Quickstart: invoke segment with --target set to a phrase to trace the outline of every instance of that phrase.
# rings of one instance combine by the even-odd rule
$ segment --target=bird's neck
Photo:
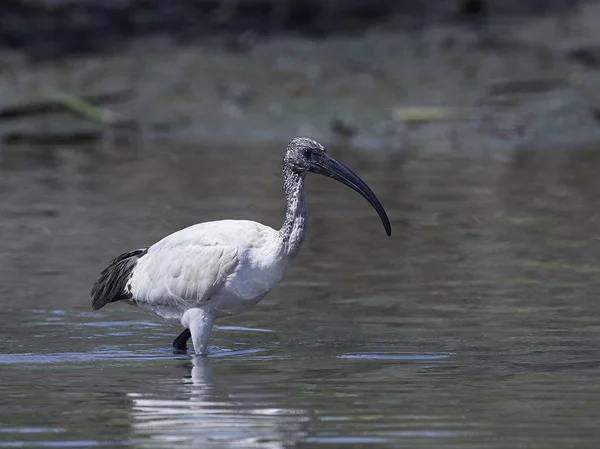
[[[283,172],[284,188],[286,199],[286,214],[284,222],[279,232],[283,243],[283,250],[289,257],[293,257],[299,250],[303,242],[307,232],[307,210],[306,197],[304,187],[304,175],[293,170],[288,167],[284,167]]]

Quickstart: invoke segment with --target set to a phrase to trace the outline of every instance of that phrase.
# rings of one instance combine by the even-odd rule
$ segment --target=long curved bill
[[[383,207],[377,197],[364,181],[348,168],[339,162],[327,155],[322,161],[314,162],[309,171],[326,176],[336,180],[342,183],[356,191],[368,201],[376,211],[379,216],[388,236],[391,236],[391,226],[387,215]]]

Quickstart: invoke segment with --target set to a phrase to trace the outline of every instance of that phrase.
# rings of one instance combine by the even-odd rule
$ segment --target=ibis
[[[307,234],[307,207],[305,189],[305,174],[314,173],[335,179],[356,191],[368,201],[379,215],[387,235],[391,235],[391,226],[385,210],[372,190],[352,171],[329,155],[321,144],[311,139],[296,137],[288,144],[283,161],[282,173],[286,203],[285,219],[281,228],[277,230],[257,222],[244,220],[222,220],[196,224],[171,234],[149,247],[126,252],[111,261],[101,273],[91,292],[93,310],[98,310],[111,303],[123,300],[167,321],[181,324],[185,330],[173,341],[173,351],[187,352],[187,341],[191,338],[195,353],[205,355],[214,322],[217,318],[236,315],[257,304],[283,278],[288,266],[299,250]]]

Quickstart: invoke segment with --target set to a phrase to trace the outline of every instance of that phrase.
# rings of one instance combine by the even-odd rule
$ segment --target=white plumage
[[[200,307],[214,319],[224,316],[236,315],[254,305],[261,299],[283,278],[288,262],[282,240],[276,230],[258,223],[250,221],[223,220],[194,225],[166,237],[149,248],[146,254],[139,259],[130,279],[131,293],[139,307],[162,318],[179,322],[187,310]],[[196,350],[204,351],[206,343],[198,339],[193,343]],[[187,323],[186,327],[193,328],[193,324]],[[195,333],[192,329],[192,339]]]
[[[248,221],[223,220],[195,225],[168,236],[149,248],[147,254],[139,260],[131,278],[131,292],[134,298],[144,298],[144,303],[138,303],[142,308],[157,306],[157,310],[150,310],[162,316],[161,306],[181,308],[197,307],[207,305],[216,310],[219,316],[235,314],[247,308],[245,303],[268,292],[283,276],[287,263],[277,231],[261,224]],[[225,302],[232,295],[236,299],[233,304]]]
[[[290,141],[283,164],[284,184],[287,203],[286,218],[281,229],[277,230],[253,221],[239,220],[224,220],[197,224],[171,234],[148,248],[123,254],[110,263],[92,289],[93,309],[98,309],[111,302],[127,300],[150,313],[167,320],[181,323],[186,329],[174,342],[175,349],[182,350],[190,334],[196,354],[205,353],[215,318],[237,314],[255,305],[283,278],[288,265],[300,247],[306,234],[306,203],[304,189],[304,173],[310,171],[326,175],[345,183],[369,200],[379,214],[389,236],[390,232],[389,222],[380,203],[364,182],[349,170],[327,155],[321,145],[310,139],[297,138]]]

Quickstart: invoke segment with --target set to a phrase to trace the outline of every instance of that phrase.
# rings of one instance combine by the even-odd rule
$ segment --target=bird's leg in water
[[[191,337],[191,333],[189,329],[185,329],[185,330],[181,332],[179,336],[174,340],[173,345],[173,351],[176,353],[187,353],[187,342]]]
[[[206,351],[215,318],[215,315],[209,310],[202,308],[193,308],[187,310],[183,315],[181,322],[184,327],[189,328],[194,348],[195,353],[201,355],[206,355]]]

